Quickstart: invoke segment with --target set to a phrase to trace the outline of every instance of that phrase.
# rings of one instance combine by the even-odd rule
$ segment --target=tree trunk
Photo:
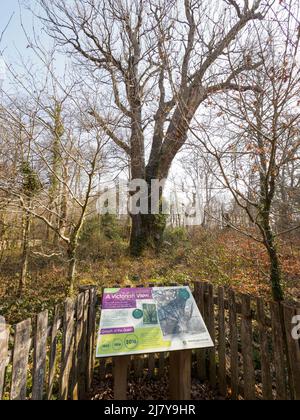
[[[151,186],[151,180],[148,184],[148,201],[149,205],[148,214],[140,214],[131,216],[132,225],[130,241],[130,252],[132,256],[141,256],[142,252],[147,248],[151,248],[158,251],[163,241],[163,237],[166,226],[167,216],[162,213],[162,209],[163,191],[161,190],[158,198],[159,200],[159,214],[152,214],[151,211],[152,191]]]
[[[23,243],[22,260],[22,264],[20,277],[18,295],[21,296],[23,292],[26,285],[28,271],[28,267],[30,248],[30,235],[31,221],[31,217],[30,213],[26,212],[25,215],[24,219],[23,236]]]
[[[284,299],[284,293],[282,287],[282,277],[280,264],[278,254],[277,245],[276,247],[274,236],[269,227],[266,233],[266,246],[268,253],[270,261],[271,270],[270,279],[272,289],[273,299],[277,302],[282,302]]]
[[[69,284],[68,295],[70,297],[74,295],[75,287],[76,275],[76,271],[77,259],[76,255],[77,247],[77,241],[71,241],[68,248],[68,254],[67,252],[68,258],[68,286]]]
[[[284,295],[281,282],[282,282],[281,269],[280,267],[278,255],[276,247],[272,246],[272,247],[268,249],[271,266],[271,277],[270,277],[272,288],[273,297],[275,301],[280,302],[284,300]]]
[[[133,256],[140,256],[145,248],[146,244],[146,237],[142,220],[142,215],[138,214],[139,215],[131,215],[131,224],[130,245],[130,254]]]
[[[163,237],[166,225],[166,219],[164,215],[155,215],[148,214],[144,215],[136,215],[131,217],[132,229],[131,227],[130,248],[130,252],[132,256],[141,256],[143,252],[146,248],[150,248],[154,249],[158,251],[163,241]]]

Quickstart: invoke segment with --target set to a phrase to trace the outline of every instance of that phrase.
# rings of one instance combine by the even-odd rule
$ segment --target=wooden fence
[[[247,295],[236,295],[231,289],[215,288],[210,284],[197,282],[194,286],[194,295],[216,346],[211,350],[200,350],[193,352],[193,374],[195,378],[208,383],[222,397],[235,399],[300,400],[300,341],[293,340],[291,333],[292,329],[292,317],[300,313],[300,309],[252,298]],[[0,329],[0,398],[15,400],[22,399],[84,399],[91,386],[95,372],[103,381],[108,375],[113,376],[113,364],[111,359],[101,359],[95,371],[95,326],[99,313],[95,288],[90,288],[78,296],[76,301],[66,300],[61,318],[58,307],[49,326],[47,310],[39,315],[33,325],[29,319],[17,325],[12,332]],[[147,355],[135,356],[131,358],[130,373],[134,378],[148,378],[159,379],[166,374],[170,360],[166,353]]]
[[[194,292],[197,302],[216,345],[214,350],[197,352],[197,363],[198,377],[203,380],[208,379],[212,387],[217,387],[221,395],[235,399],[242,398],[249,400],[257,399],[274,400],[300,400],[300,340],[296,341],[292,336],[292,320],[295,315],[300,314],[300,308],[291,307],[285,304],[270,302],[266,303],[262,298],[254,299],[247,295],[237,295],[230,289],[225,291],[223,287],[214,290],[213,285],[206,283],[194,283]]]
[[[51,324],[49,322],[49,312],[45,311],[39,314],[34,323],[30,319],[16,325],[12,331],[2,322],[0,333],[0,399],[21,400],[31,399],[35,400],[50,399],[83,399],[90,388],[92,380],[94,365],[95,329],[96,309],[96,288],[90,288],[78,296],[76,300],[67,299],[61,312],[58,306],[54,312]]]

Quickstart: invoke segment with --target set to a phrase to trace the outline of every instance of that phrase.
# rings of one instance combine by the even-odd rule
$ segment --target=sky
[[[12,19],[5,33],[2,41],[1,50],[2,52],[4,49],[4,56],[13,58],[17,56],[16,51],[17,49],[23,53],[26,48],[26,38],[24,34],[23,30],[21,26],[21,15],[25,25],[29,27],[31,26],[32,20],[30,14],[26,11],[24,7],[21,7],[21,14],[20,12],[19,0],[0,0],[1,4],[0,27],[1,33],[7,25],[12,15],[13,15]]]
[[[32,7],[36,6],[36,0],[0,0],[0,7],[1,11],[0,18],[0,34],[7,27],[0,46],[0,83],[4,81],[4,87],[7,87],[8,83],[7,71],[4,67],[11,65],[17,65],[21,63],[21,58],[23,62],[37,63],[41,63],[32,49],[28,47],[28,40],[25,35],[23,27],[25,28],[27,34],[30,38],[33,31],[33,25],[35,28],[36,32],[43,41],[42,45],[47,49],[47,44],[52,47],[53,42],[49,37],[45,35],[45,42],[44,40],[42,31],[38,31],[39,22],[28,9],[23,5],[26,4]],[[65,61],[62,55],[56,53],[56,69],[60,75],[64,72]]]
[[[24,25],[29,31],[32,26],[32,14],[21,4],[24,0],[0,0],[0,6],[1,10],[0,19],[0,34],[5,30],[0,47],[0,83],[5,85],[7,81],[7,73],[6,66],[19,62],[20,62],[20,55],[26,62],[28,58],[32,59],[32,52],[27,47],[28,43],[23,28],[22,30],[21,20]],[[28,1],[32,3],[32,0]]]

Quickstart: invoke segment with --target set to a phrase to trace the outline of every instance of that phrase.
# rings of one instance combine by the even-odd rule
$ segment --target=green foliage
[[[60,139],[64,134],[65,130],[64,125],[62,119],[62,105],[58,102],[56,102],[54,111],[53,118],[55,126],[55,134],[56,138]]]
[[[161,214],[154,215],[154,223],[157,228],[163,231],[165,229],[168,218],[168,216],[164,214],[160,213]]]
[[[98,215],[94,217],[87,219],[84,224],[80,238],[82,242],[89,241],[95,236],[100,239],[115,240],[120,240],[122,232],[121,231],[121,227],[118,222],[116,216],[108,214],[100,216]]]
[[[32,197],[40,191],[42,187],[42,185],[39,179],[38,175],[27,161],[23,161],[21,169],[22,179],[22,189],[24,193],[28,198]]]
[[[167,272],[167,274],[159,276],[159,275],[156,276],[150,279],[149,282],[150,284],[165,285],[184,285],[188,284],[193,281],[190,275],[190,274],[183,272],[179,272],[175,269]]]
[[[83,243],[91,241],[95,237],[97,238],[100,233],[101,229],[99,228],[101,227],[99,217],[92,217],[94,218],[90,218],[85,221],[81,231],[80,237],[80,241]]]
[[[61,152],[62,154],[61,148],[62,148],[61,144],[61,140],[64,134],[65,130],[62,119],[62,105],[56,101],[53,113],[53,125],[54,123],[53,132],[54,136],[52,142],[51,150],[52,156],[52,172],[50,176],[50,181],[51,185],[50,190],[50,194],[54,195],[57,191],[59,184],[59,176],[62,171],[62,159]]]
[[[169,227],[168,227],[165,232],[164,237],[164,241],[172,245],[179,245],[188,241],[188,233],[186,229],[182,227],[173,228]]]
[[[26,290],[21,298],[17,297],[17,293],[11,293],[6,299],[0,300],[0,314],[8,318],[8,323],[14,324],[28,318],[34,319],[36,314],[48,309],[49,311],[49,318],[52,319],[55,306],[64,301],[65,297],[62,288],[50,290],[50,288],[47,290],[41,288],[34,293],[31,289]],[[34,284],[32,284],[32,289],[34,288]]]
[[[111,240],[119,240],[121,239],[120,228],[118,224],[118,221],[115,215],[107,214],[101,216],[100,223],[100,227],[106,239]]]
[[[79,255],[81,259],[97,260],[109,256],[115,256],[122,255],[124,251],[125,245],[123,238],[123,228],[115,216],[107,214],[108,215],[97,216],[87,219],[84,224],[80,237],[79,248]]]

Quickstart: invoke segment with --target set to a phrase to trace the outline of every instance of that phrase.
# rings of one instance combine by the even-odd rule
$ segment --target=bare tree
[[[263,19],[273,1],[241,1],[221,0],[217,2],[194,0],[132,0],[125,2],[118,0],[93,0],[86,2],[78,0],[38,0],[44,12],[40,17],[49,33],[64,50],[77,57],[82,67],[81,74],[92,74],[92,79],[105,89],[105,95],[88,110],[98,124],[118,147],[130,158],[131,178],[146,180],[149,186],[149,203],[151,199],[151,180],[167,178],[174,159],[186,142],[189,127],[200,105],[213,94],[228,90],[253,89],[250,85],[236,86],[235,77],[256,68],[259,63],[245,60],[245,48],[251,42],[255,43],[255,35],[251,22]],[[150,214],[132,216],[131,251],[138,255],[147,243],[160,242],[164,228],[160,218]],[[227,59],[232,52],[233,60]]]
[[[3,117],[10,122],[10,136],[14,135],[15,140],[3,155],[9,166],[11,177],[7,173],[0,177],[0,189],[11,198],[10,207],[24,212],[24,222],[22,272],[20,286],[20,292],[24,289],[30,251],[30,228],[32,220],[40,220],[52,232],[57,239],[51,249],[35,254],[44,257],[48,257],[63,254],[66,249],[68,268],[69,293],[73,294],[75,285],[78,241],[85,220],[91,210],[91,205],[97,198],[98,189],[97,178],[103,167],[104,157],[105,136],[101,129],[92,127],[89,121],[85,121],[80,110],[74,106],[73,97],[70,91],[67,100],[60,97],[64,92],[59,92],[56,97],[45,90],[45,84],[38,88],[38,83],[34,89],[26,89],[31,94],[26,96],[26,107],[20,98],[13,97],[10,104],[3,112]],[[9,162],[8,158],[10,154],[16,157]],[[58,125],[60,129],[58,134]]]
[[[191,144],[188,145],[184,154],[181,160],[183,164],[184,172],[186,179],[190,181],[191,189],[195,195],[195,200],[197,204],[193,204],[194,213],[199,213],[195,219],[195,224],[207,228],[211,228],[214,226],[219,225],[221,221],[219,217],[222,211],[222,194],[227,190],[216,178],[215,174],[218,169],[218,165],[214,158],[212,157],[198,141],[194,143],[191,140]]]
[[[291,9],[276,16],[280,25],[268,25],[265,32],[260,32],[258,39],[259,54],[262,58],[263,64],[260,69],[247,76],[249,83],[258,85],[260,89],[252,92],[229,94],[225,103],[220,97],[216,99],[215,107],[207,118],[206,138],[201,138],[194,130],[194,135],[200,140],[206,151],[212,155],[220,168],[216,176],[231,193],[237,205],[244,210],[250,220],[252,229],[235,225],[229,218],[227,221],[229,225],[265,245],[270,261],[270,280],[274,299],[279,302],[284,298],[281,270],[277,239],[281,235],[299,228],[296,218],[291,225],[276,231],[276,210],[275,206],[276,196],[280,191],[282,174],[299,159],[299,130],[300,114],[299,110],[300,68],[298,63],[300,35],[299,26],[291,12],[296,3],[290,0]],[[236,79],[236,84],[245,82],[243,75],[242,79]],[[287,34],[282,32],[282,26],[289,29]]]

